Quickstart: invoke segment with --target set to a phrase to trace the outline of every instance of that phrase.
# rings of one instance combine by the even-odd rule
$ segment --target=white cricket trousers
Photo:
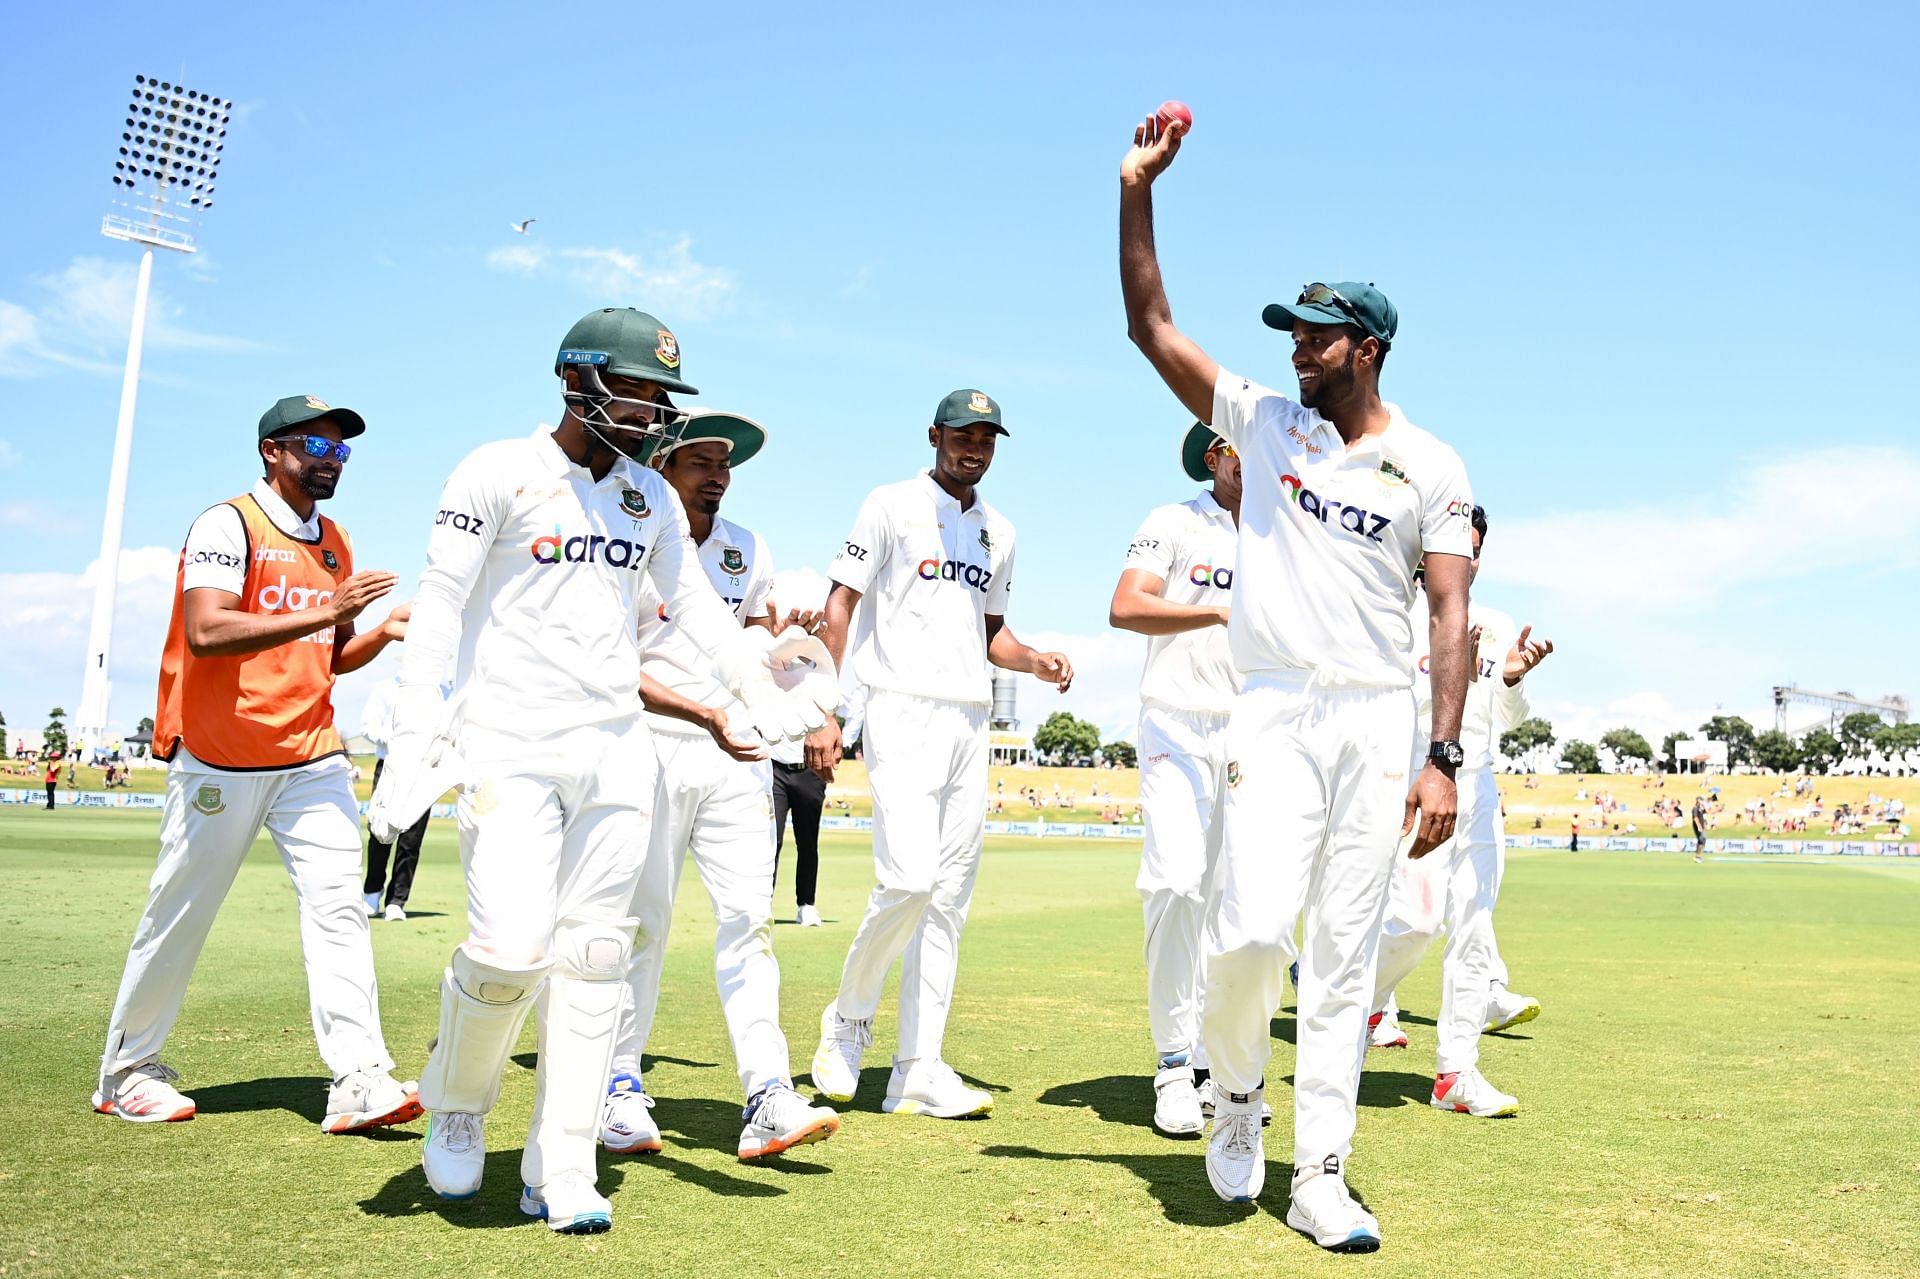
[[[264,772],[217,770],[195,759],[182,746],[168,770],[157,864],[112,1011],[101,1071],[102,1079],[160,1057],[166,1038],[180,1014],[193,970],[220,907],[257,835],[264,825],[274,839],[296,894],[313,1029],[322,1059],[336,1080],[356,1070],[387,1071],[394,1067],[382,1035],[368,922],[361,900],[358,811],[344,757],[317,768]]]
[[[959,942],[969,908],[982,849],[988,771],[987,706],[874,689],[867,703],[864,742],[874,806],[873,850],[876,879],[867,910],[847,956],[837,999],[838,1015],[854,1021],[873,1017],[888,970],[903,953],[897,1062],[939,1058],[956,979]]]
[[[1322,684],[1310,671],[1269,671],[1250,676],[1229,722],[1224,834],[1210,910],[1202,1025],[1216,1087],[1236,1094],[1259,1088],[1271,1050],[1269,1016],[1281,1005],[1288,966],[1298,954],[1295,1096],[1295,1168],[1350,1153],[1382,918],[1408,790],[1407,745],[1415,729],[1411,691]],[[1305,945],[1297,951],[1293,931],[1304,911]]]
[[[1394,871],[1382,934],[1372,1009],[1381,1008],[1420,961],[1440,928],[1447,930],[1442,963],[1442,996],[1438,1027],[1437,1072],[1444,1075],[1476,1066],[1479,1042],[1495,972],[1491,917],[1498,893],[1504,837],[1498,788],[1491,767],[1459,775],[1459,809],[1455,837],[1417,861],[1401,855]]]
[[[1200,1032],[1200,995],[1204,980],[1203,922],[1223,830],[1215,810],[1225,789],[1228,715],[1179,710],[1159,702],[1143,703],[1138,735],[1141,803],[1146,833],[1136,886],[1142,898],[1150,1031],[1159,1058],[1184,1056],[1196,1069],[1209,1067]]]
[[[773,879],[775,860],[771,805],[771,764],[733,761],[707,735],[693,736],[656,728],[655,741],[660,770],[649,848],[630,912],[639,922],[613,1071],[638,1074],[656,1014],[667,941],[685,857],[691,852],[709,897],[716,921],[714,964],[716,982],[744,1094],[750,1098],[770,1082],[791,1083],[788,1046],[779,1022],[779,970],[772,943]]]

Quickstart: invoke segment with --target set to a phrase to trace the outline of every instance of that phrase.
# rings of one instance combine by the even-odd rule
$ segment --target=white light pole
[[[127,198],[115,202],[128,213],[110,213],[103,219],[102,234],[145,246],[140,263],[110,473],[81,700],[72,738],[74,742],[97,748],[108,740],[111,690],[109,661],[134,418],[154,248],[195,253],[193,233],[200,211],[210,208],[232,102],[167,82],[136,75],[112,182]]]

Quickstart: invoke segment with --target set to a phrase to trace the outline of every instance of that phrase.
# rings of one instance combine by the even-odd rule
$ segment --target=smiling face
[[[1347,325],[1317,324],[1295,321],[1292,331],[1294,346],[1292,361],[1299,384],[1301,405],[1323,411],[1351,400],[1359,389],[1363,378],[1376,375],[1376,357],[1381,346],[1377,339],[1361,335],[1355,327]]]
[[[731,446],[723,440],[706,440],[682,445],[669,454],[661,468],[664,476],[689,511],[709,516],[716,515],[731,481]]]
[[[284,495],[291,490],[316,501],[328,499],[335,493],[343,464],[333,457],[316,458],[307,454],[302,437],[311,436],[337,445],[343,438],[340,427],[333,419],[323,417],[309,421],[259,443],[268,484]]]
[[[952,485],[964,488],[978,484],[990,468],[997,444],[998,432],[993,426],[981,424],[956,427],[930,427],[930,440],[936,451],[934,471]]]

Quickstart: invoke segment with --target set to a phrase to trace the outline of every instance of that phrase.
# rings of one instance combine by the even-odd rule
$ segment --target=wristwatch
[[[1464,762],[1464,749],[1458,740],[1433,740],[1430,745],[1428,761],[1448,769],[1458,769]]]

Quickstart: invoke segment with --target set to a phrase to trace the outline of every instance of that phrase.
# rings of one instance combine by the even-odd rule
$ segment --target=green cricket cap
[[[1214,444],[1223,438],[1212,427],[1197,421],[1187,431],[1181,444],[1181,462],[1186,475],[1194,481],[1205,483],[1211,481],[1213,477],[1205,462],[1205,455]]]
[[[630,308],[604,308],[585,315],[567,331],[556,356],[555,371],[559,375],[568,365],[584,365],[627,378],[651,381],[668,390],[693,396],[699,392],[683,378],[679,345],[675,334],[653,315]]]
[[[761,424],[740,415],[716,411],[698,410],[689,414],[673,440],[662,448],[660,455],[663,459],[679,448],[692,443],[718,440],[727,442],[731,446],[729,456],[731,466],[738,467],[756,455],[766,443],[767,431]]]
[[[262,415],[259,421],[258,438],[263,441],[282,430],[325,418],[333,419],[340,428],[343,439],[350,439],[365,433],[365,421],[358,413],[346,408],[334,407],[311,395],[296,395],[280,399]]]
[[[940,402],[934,417],[934,425],[945,427],[966,427],[984,422],[992,425],[1000,435],[1010,435],[1003,424],[999,405],[985,393],[976,389],[964,388],[950,393]]]
[[[1397,333],[1398,311],[1384,294],[1371,284],[1351,281],[1331,284],[1315,283],[1304,286],[1297,300],[1291,304],[1271,303],[1264,308],[1262,317],[1265,324],[1278,330],[1289,331],[1297,320],[1312,324],[1352,324],[1389,346]]]

